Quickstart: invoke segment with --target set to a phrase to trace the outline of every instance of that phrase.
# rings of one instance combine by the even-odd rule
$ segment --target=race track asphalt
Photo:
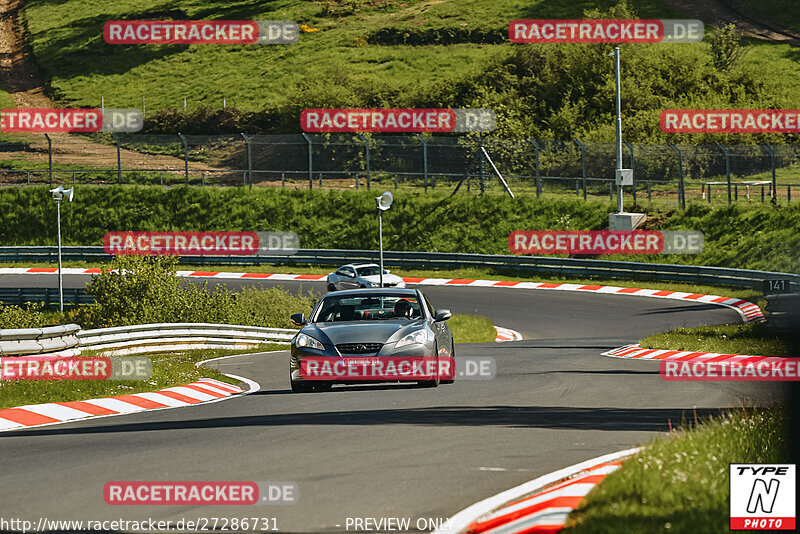
[[[90,520],[115,519],[172,521],[214,517],[271,517],[281,532],[347,532],[347,518],[411,518],[412,527],[419,518],[446,518],[476,501],[549,472],[606,453],[641,444],[694,417],[747,403],[751,406],[774,402],[784,394],[780,387],[769,383],[667,382],[659,378],[657,362],[618,360],[600,356],[606,349],[637,341],[648,334],[682,326],[742,322],[736,311],[716,306],[643,297],[505,288],[423,287],[435,306],[459,313],[479,313],[524,335],[524,341],[456,346],[458,356],[491,356],[497,361],[497,377],[486,381],[459,381],[430,390],[410,385],[339,386],[325,393],[292,394],[288,388],[288,352],[243,355],[212,363],[215,368],[259,382],[260,390],[250,395],[208,405],[107,418],[0,434],[0,517]],[[239,507],[159,506],[109,506],[102,499],[106,481],[171,480],[288,481],[298,483],[300,498],[296,505]],[[57,281],[52,275],[0,275],[0,287],[52,286]],[[314,282],[279,282],[288,289],[324,291],[324,285]],[[87,277],[66,276],[65,287],[81,286]],[[238,280],[209,280],[236,288],[244,284]],[[247,281],[246,285],[277,285],[266,281]]]

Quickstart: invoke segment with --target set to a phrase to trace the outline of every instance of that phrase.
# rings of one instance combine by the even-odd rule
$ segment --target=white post
[[[383,288],[383,270],[384,270],[382,238],[382,210],[378,209],[379,217],[379,240],[380,262],[380,287]]]
[[[56,198],[57,206],[57,222],[58,244],[58,273],[59,295],[59,309],[63,314],[63,290],[62,267],[62,256],[61,247],[62,249],[61,236],[60,211],[60,206],[61,200]]]
[[[623,169],[622,151],[621,110],[621,94],[620,71],[620,60],[619,47],[615,47],[615,66],[616,88],[616,131],[617,153],[617,170]],[[622,184],[618,184],[617,197],[617,213],[623,213]]]

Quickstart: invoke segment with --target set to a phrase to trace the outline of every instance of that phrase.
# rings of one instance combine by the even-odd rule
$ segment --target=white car
[[[350,264],[342,266],[334,272],[329,274],[327,278],[327,285],[328,291],[345,290],[361,288],[365,288],[380,287],[380,267],[376,264],[371,263],[367,264]],[[388,269],[384,269],[383,280],[383,287],[401,288],[405,288],[405,283],[401,277],[391,274]]]

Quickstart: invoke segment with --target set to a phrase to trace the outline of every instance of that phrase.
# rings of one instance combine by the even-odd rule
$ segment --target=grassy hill
[[[266,133],[299,131],[299,112],[306,107],[352,107],[450,106],[493,107],[500,117],[497,135],[613,140],[612,116],[613,68],[605,53],[610,45],[513,45],[507,41],[507,22],[519,18],[567,18],[634,14],[644,18],[681,18],[679,14],[665,8],[663,0],[634,0],[619,6],[615,0],[574,1],[556,0],[305,0],[215,1],[103,0],[32,0],[24,4],[23,15],[36,58],[48,81],[50,95],[63,105],[98,105],[103,96],[108,107],[140,107],[145,96],[148,115],[156,118],[165,108],[182,108],[184,96],[190,109],[202,106],[221,108],[223,99],[243,112]],[[657,125],[658,111],[668,107],[795,107],[800,99],[798,53],[788,46],[757,42],[738,64],[721,72],[709,64],[709,44],[623,45],[625,136],[629,141],[665,141]],[[319,31],[302,33],[298,43],[286,46],[170,45],[107,45],[102,38],[103,22],[115,19],[166,19],[293,20]],[[778,142],[795,141],[794,136],[696,136],[671,141]]]

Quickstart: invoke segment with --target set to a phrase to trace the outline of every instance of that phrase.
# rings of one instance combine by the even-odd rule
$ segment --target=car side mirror
[[[306,319],[304,314],[303,313],[299,313],[297,314],[292,314],[290,318],[290,320],[292,324],[297,326],[301,326],[306,324]]]
[[[434,322],[440,322],[445,321],[451,318],[452,314],[450,310],[445,309],[435,310]]]

